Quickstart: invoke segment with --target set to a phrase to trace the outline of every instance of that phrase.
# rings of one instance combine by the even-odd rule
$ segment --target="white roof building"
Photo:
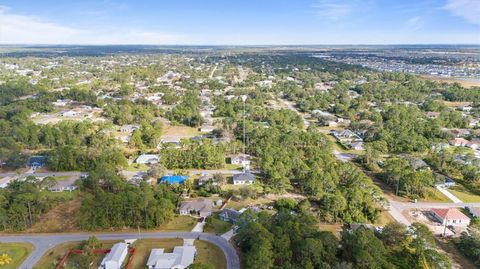
[[[100,266],[99,269],[120,269],[128,253],[128,244],[124,243],[117,243],[111,248],[110,252],[106,255],[102,261]]]
[[[136,159],[136,163],[141,164],[154,164],[159,162],[160,160],[160,159],[159,155],[153,154],[142,154]]]
[[[152,249],[152,250],[147,262],[147,268],[152,269],[185,269],[193,263],[196,253],[196,248],[193,246],[178,246],[174,248],[173,253],[165,253],[163,249]]]

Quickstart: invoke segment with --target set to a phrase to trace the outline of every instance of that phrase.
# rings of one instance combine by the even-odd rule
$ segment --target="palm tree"
[[[11,263],[12,262],[12,258],[6,253],[2,253],[4,254],[0,255],[0,266],[6,265]]]

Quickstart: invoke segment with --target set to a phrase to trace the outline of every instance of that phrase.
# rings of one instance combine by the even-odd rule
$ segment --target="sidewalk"
[[[451,200],[452,200],[453,203],[463,203],[463,202],[445,188],[441,186],[437,185],[436,188]]]

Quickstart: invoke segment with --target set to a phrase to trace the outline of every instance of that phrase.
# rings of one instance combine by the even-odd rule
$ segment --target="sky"
[[[108,0],[0,0],[0,44],[121,44],[184,45],[267,45],[362,44],[480,44],[480,0],[174,0],[159,0],[155,1],[129,0],[120,1]]]

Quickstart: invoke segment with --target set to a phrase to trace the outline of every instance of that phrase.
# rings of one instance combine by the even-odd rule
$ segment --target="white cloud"
[[[317,17],[329,20],[336,22],[350,17],[350,19],[355,19],[362,16],[363,14],[367,14],[370,9],[375,6],[375,0],[317,0],[316,4],[312,5],[312,7]],[[356,17],[351,16],[353,13]]]
[[[414,16],[414,17],[409,18],[406,22],[407,27],[412,30],[417,30],[421,29],[424,25],[424,20],[422,17],[418,16]]]
[[[448,0],[447,4],[443,8],[449,11],[453,14],[460,17],[464,18],[468,22],[474,24],[480,24],[480,1],[476,0]]]
[[[318,17],[325,18],[330,20],[337,21],[342,19],[346,17],[351,13],[353,8],[351,4],[346,2],[342,2],[331,0],[319,0],[313,7],[315,8],[315,12]]]
[[[187,41],[184,36],[150,31],[143,29],[101,29],[101,27],[97,29],[83,29],[66,26],[51,22],[45,19],[34,16],[15,14],[9,8],[0,6],[0,44],[176,44]]]

